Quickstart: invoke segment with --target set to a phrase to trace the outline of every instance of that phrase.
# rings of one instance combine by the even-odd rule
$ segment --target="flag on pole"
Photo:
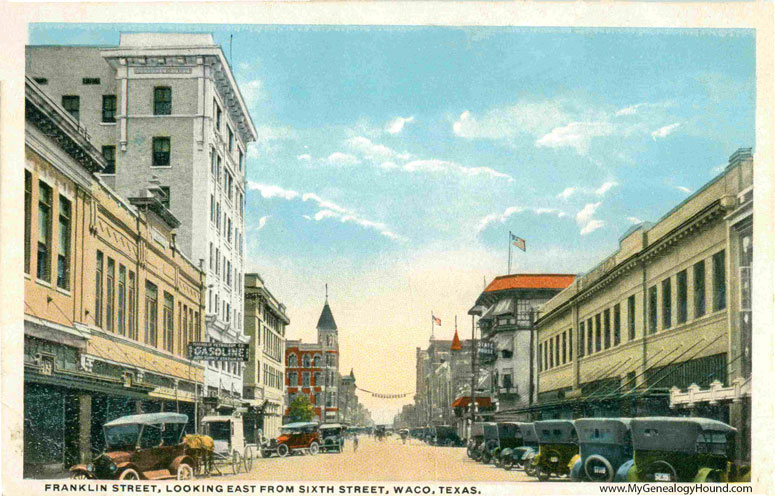
[[[441,326],[442,325],[441,320],[433,315],[432,316],[433,323],[439,326]]]
[[[511,240],[513,245],[521,249],[522,251],[526,251],[526,244],[525,240],[512,234],[511,235]]]

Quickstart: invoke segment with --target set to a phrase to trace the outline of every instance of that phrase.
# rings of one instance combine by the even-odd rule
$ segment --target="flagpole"
[[[430,313],[432,314],[431,325],[431,341],[433,340],[434,334],[434,318],[433,311]]]
[[[509,247],[508,254],[508,272],[507,276],[511,274],[511,239],[512,235],[511,231],[509,231],[508,244],[508,249]]]

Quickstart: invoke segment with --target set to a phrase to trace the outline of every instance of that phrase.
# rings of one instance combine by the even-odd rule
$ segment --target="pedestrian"
[[[355,434],[353,438],[353,443],[354,453],[357,452],[359,442],[357,434]]]

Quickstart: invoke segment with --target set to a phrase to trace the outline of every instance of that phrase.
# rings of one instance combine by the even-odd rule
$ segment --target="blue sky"
[[[528,251],[515,254],[514,271],[584,273],[617,247],[618,239],[635,222],[657,219],[720,172],[727,159],[738,147],[754,146],[755,40],[752,30],[541,29],[520,28],[97,25],[30,25],[31,44],[117,44],[119,31],[210,31],[229,56],[229,36],[233,35],[232,66],[260,135],[249,151],[247,213],[248,268],[262,273],[271,289],[288,304],[291,319],[290,336],[311,339],[322,302],[323,284],[329,282],[332,308],[342,332],[342,369],[353,366],[363,388],[388,392],[413,392],[414,347],[427,344],[431,309],[444,321],[436,335],[451,338],[455,314],[462,323],[484,280],[506,272],[508,230],[526,239]],[[385,415],[401,405],[367,402]],[[373,368],[374,357],[390,357]]]

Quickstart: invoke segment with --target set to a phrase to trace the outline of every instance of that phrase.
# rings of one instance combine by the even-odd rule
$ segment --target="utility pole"
[[[469,438],[475,418],[475,411],[476,403],[475,388],[477,377],[476,365],[477,351],[475,337],[475,317],[472,313],[472,324],[471,347],[471,370],[472,374],[471,383],[471,400],[469,404],[471,421],[471,425],[469,427]]]

